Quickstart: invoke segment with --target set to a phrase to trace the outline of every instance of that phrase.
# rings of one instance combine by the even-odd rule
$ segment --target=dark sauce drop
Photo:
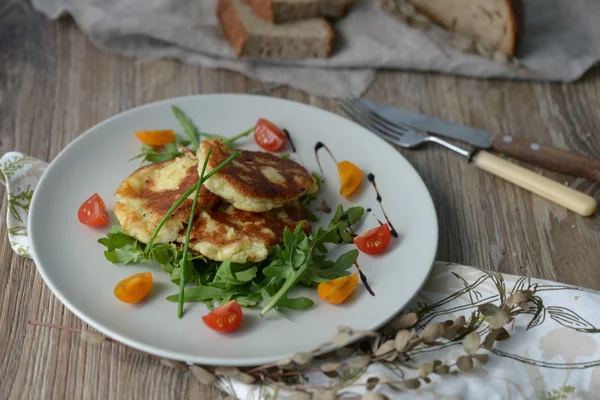
[[[337,162],[333,154],[330,150],[326,145],[319,141],[315,145],[314,150],[317,161],[321,174],[324,175],[324,172],[319,159],[318,151],[322,148],[324,148],[330,156],[335,163],[337,164]]]
[[[354,263],[359,273],[360,278],[366,289],[369,293],[371,296],[375,296],[375,294],[368,283],[366,275],[362,272],[358,263],[356,262]]]
[[[372,209],[371,208],[367,208],[366,211],[368,213],[372,211]]]
[[[342,214],[340,217],[340,221],[346,221],[348,219],[348,215],[346,214]],[[348,224],[347,229],[353,234],[355,234],[350,224]]]
[[[290,144],[293,153],[296,153],[296,149],[291,137],[288,130],[287,129],[283,129],[283,131],[285,134]]]
[[[377,187],[377,185],[375,181],[375,175],[371,173],[369,173],[367,177],[368,179],[372,184],[376,192],[377,196],[377,201],[380,205],[382,211],[388,225],[390,229],[391,235],[396,238],[399,236],[388,217],[384,209],[382,202],[382,197]],[[381,221],[377,220],[381,223],[382,225]]]

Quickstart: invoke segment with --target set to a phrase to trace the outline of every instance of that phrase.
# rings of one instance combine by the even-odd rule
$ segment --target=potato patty
[[[253,213],[240,210],[227,203],[202,186],[190,238],[190,249],[212,260],[223,261],[231,257],[233,262],[262,261],[267,257],[271,248],[282,241],[285,227],[294,230],[299,223],[303,223],[306,230],[310,229],[303,212],[296,204],[262,213]],[[118,199],[115,209],[115,213],[121,224],[121,229],[124,233],[134,237],[146,244],[156,227],[164,215],[184,192],[191,188],[198,180],[198,161],[192,153],[187,153],[175,159],[142,167],[132,174],[121,183],[115,194]],[[187,224],[191,210],[192,202],[192,194],[169,218],[158,235],[156,242],[184,242]]]
[[[318,187],[314,179],[304,167],[292,160],[282,158],[274,154],[262,152],[242,151],[240,156],[235,159],[221,170],[205,183],[206,188],[213,193],[229,202],[237,209],[253,212],[262,212],[281,207],[286,204],[292,203],[305,194],[312,194],[318,192]],[[207,167],[207,172],[211,171],[228,158],[232,153],[220,139],[203,140],[198,151],[199,167],[200,170],[210,147],[213,147]]]

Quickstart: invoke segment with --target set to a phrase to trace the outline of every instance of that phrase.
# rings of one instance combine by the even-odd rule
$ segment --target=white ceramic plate
[[[166,358],[212,365],[245,366],[275,361],[299,351],[307,351],[327,341],[340,325],[363,329],[375,329],[390,319],[417,293],[429,274],[436,252],[438,232],[436,214],[428,190],[413,167],[391,146],[355,123],[331,113],[299,103],[266,97],[242,95],[202,95],[162,101],[133,109],[109,119],[90,129],[64,149],[51,164],[39,184],[32,200],[29,223],[33,257],[40,273],[51,290],[72,312],[97,330],[131,347]],[[382,256],[359,255],[359,263],[377,296],[371,297],[361,284],[349,302],[338,307],[321,302],[315,290],[298,289],[292,294],[307,295],[315,300],[315,307],[306,311],[289,312],[286,320],[273,312],[263,319],[256,310],[245,310],[243,328],[232,334],[219,334],[205,327],[200,318],[208,312],[203,304],[188,304],[183,319],[176,318],[176,304],[165,301],[165,297],[178,291],[167,275],[146,265],[134,266],[113,265],[103,257],[104,247],[96,241],[107,233],[107,229],[92,229],[78,222],[77,211],[83,201],[97,191],[111,211],[115,204],[114,191],[122,180],[139,167],[139,160],[128,161],[140,151],[140,143],[133,133],[138,130],[171,128],[182,132],[170,109],[173,104],[183,109],[202,131],[230,135],[243,131],[264,117],[289,130],[301,160],[309,170],[318,170],[313,149],[316,141],[322,141],[331,149],[338,160],[350,160],[367,172],[374,172],[389,218],[400,235]],[[322,196],[332,208],[341,203],[345,206],[360,205],[374,210],[366,215],[358,232],[377,226],[377,218],[384,220],[373,189],[365,177],[359,193],[349,201],[340,197],[336,165],[321,150],[320,155],[325,171]],[[118,281],[135,273],[149,270],[154,272],[155,285],[146,301],[138,305],[129,305],[114,298],[113,289]],[[241,148],[257,150],[253,137],[238,142]],[[321,222],[327,224],[331,215],[322,215]],[[111,212],[111,224],[119,223]]]

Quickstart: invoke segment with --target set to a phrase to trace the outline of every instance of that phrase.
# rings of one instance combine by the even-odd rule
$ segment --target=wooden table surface
[[[129,58],[104,53],[93,46],[69,19],[51,23],[32,10],[24,0],[9,6],[0,5],[0,155],[13,149],[50,162],[76,136],[108,117],[142,104],[181,95],[223,92],[243,93],[261,90],[261,83],[231,72],[198,68],[173,61],[138,62]],[[583,218],[467,165],[463,159],[446,150],[432,146],[422,151],[401,151],[422,176],[436,204],[439,221],[440,240],[437,258],[507,273],[532,276],[600,289],[600,218]],[[220,392],[163,365],[153,357],[114,343],[87,344],[76,333],[27,325],[30,320],[81,328],[86,326],[66,309],[45,286],[32,261],[15,256],[9,245],[5,225],[0,223],[0,290],[0,398],[96,398],[105,399],[128,398],[220,398]],[[574,85],[476,80],[424,73],[380,72],[367,97],[475,126],[521,135],[539,142],[600,158],[600,73],[593,71]],[[337,112],[338,101],[312,96],[282,86],[271,91],[270,95],[294,100]],[[546,172],[543,174],[600,199],[600,184]],[[1,214],[6,214],[5,189],[0,186]]]

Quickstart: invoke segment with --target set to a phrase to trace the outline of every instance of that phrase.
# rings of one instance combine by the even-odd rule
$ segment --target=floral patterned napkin
[[[295,376],[279,389],[276,382],[249,385],[248,374],[236,374],[234,370],[221,371],[217,384],[231,395],[241,399],[333,399],[337,398],[392,399],[537,399],[600,399],[600,292],[538,279],[508,275],[456,264],[437,262],[423,289],[403,311],[401,315],[377,332],[377,339],[347,346],[324,357],[317,357],[308,372]],[[16,152],[9,152],[0,159],[0,167],[8,195],[7,220],[8,237],[14,251],[24,257],[29,257],[27,218],[33,192],[48,164]],[[498,321],[494,314],[502,304],[509,307],[512,320],[501,323],[505,331],[487,346],[479,346],[480,341],[485,344]],[[426,345],[422,343],[408,350],[396,351],[407,337],[424,339],[429,335],[439,338]],[[470,335],[461,334],[461,330],[448,335],[456,321],[463,321],[467,331],[478,332]],[[211,380],[212,374],[207,369],[191,368],[199,380]],[[408,315],[414,317],[414,330],[403,330]],[[366,346],[386,355],[375,362]],[[432,327],[446,330],[439,336]]]

